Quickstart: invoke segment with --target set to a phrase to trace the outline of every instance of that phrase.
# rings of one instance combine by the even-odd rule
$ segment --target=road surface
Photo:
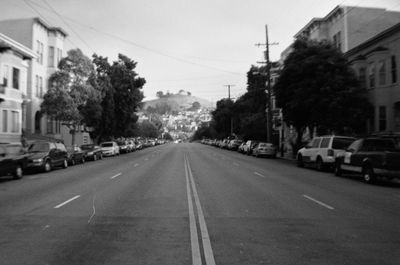
[[[196,143],[183,143],[158,146],[132,153],[45,173],[29,174],[19,181],[2,178],[0,184],[0,264],[185,264],[256,264],[287,265],[331,264],[400,265],[400,185],[393,183],[374,185],[365,184],[355,177],[335,177],[332,173],[299,168],[291,161],[279,159],[260,159]]]

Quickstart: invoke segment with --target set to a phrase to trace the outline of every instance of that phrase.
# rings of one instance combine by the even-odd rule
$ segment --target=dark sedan
[[[103,157],[102,151],[100,147],[96,145],[92,144],[84,144],[86,145],[81,145],[81,149],[85,152],[86,160],[91,160],[95,161],[99,159],[102,159]]]
[[[81,149],[80,147],[74,146],[75,147],[69,146],[71,147],[67,147],[68,157],[68,161],[69,165],[74,165],[78,163],[85,163],[85,160],[86,152]]]
[[[23,176],[24,170],[27,164],[28,159],[23,148],[21,144],[15,143],[17,144],[0,144],[0,176],[11,175],[16,179],[21,179]]]

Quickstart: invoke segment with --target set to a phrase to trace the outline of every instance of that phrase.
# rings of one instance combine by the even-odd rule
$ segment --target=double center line
[[[205,262],[206,265],[215,265],[215,262],[207,227],[202,209],[193,177],[193,176],[189,161],[185,153],[184,158],[184,162],[187,191],[189,213],[190,233],[191,242],[192,258],[192,265],[202,265],[202,257],[200,249],[200,245],[202,243]],[[198,235],[198,231],[195,212],[197,213],[198,221],[200,229],[201,241],[199,241]],[[194,199],[196,207],[194,209],[192,196]]]

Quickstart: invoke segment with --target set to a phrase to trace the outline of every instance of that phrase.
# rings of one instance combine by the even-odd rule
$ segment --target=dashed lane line
[[[324,207],[331,210],[334,210],[334,207],[331,206],[322,202],[307,195],[303,195],[303,197],[304,197]]]
[[[56,209],[60,208],[65,205],[73,201],[74,200],[78,199],[80,196],[81,195],[77,195],[69,199],[68,200],[63,202],[64,203],[59,204],[54,207]]]
[[[113,179],[118,177],[122,175],[122,173],[119,173],[111,177],[109,178],[112,179]]]
[[[257,172],[254,172],[255,175],[265,178],[266,177],[262,174]]]

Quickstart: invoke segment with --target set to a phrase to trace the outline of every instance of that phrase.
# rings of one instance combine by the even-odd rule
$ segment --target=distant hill
[[[161,106],[166,104],[170,106],[171,110],[176,111],[180,111],[188,109],[192,106],[194,102],[196,102],[200,103],[201,107],[205,107],[209,108],[211,107],[215,107],[214,103],[204,99],[190,95],[174,94],[175,95],[164,96],[160,98],[143,102],[143,108],[144,112],[148,107],[156,108],[157,105]]]

